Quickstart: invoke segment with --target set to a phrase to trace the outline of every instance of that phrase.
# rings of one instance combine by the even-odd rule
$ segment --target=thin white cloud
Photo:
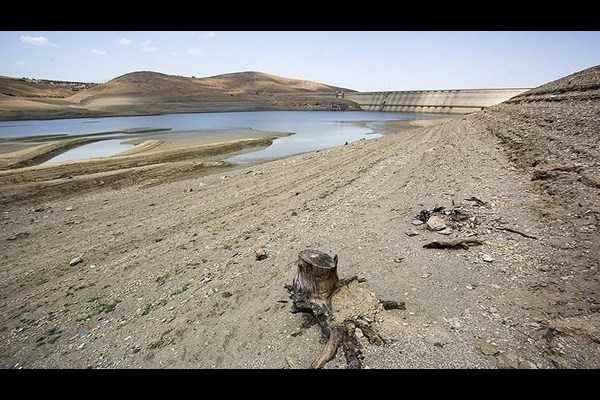
[[[15,64],[21,66],[26,65],[28,64],[24,61],[18,61],[16,62],[15,63]]]
[[[141,44],[141,51],[146,52],[153,52],[158,50],[158,48],[157,47],[152,45],[152,42],[148,40],[142,43]]]
[[[95,49],[91,49],[91,53],[95,55],[106,55],[106,51],[101,50],[97,49],[93,48]]]
[[[172,52],[171,55],[174,56],[178,56],[179,54],[179,53],[175,51],[176,52]]]
[[[23,43],[29,44],[42,47],[49,46],[59,46],[56,44],[52,43],[45,37],[41,36],[35,37],[27,35],[21,35],[19,40]]]
[[[127,38],[122,38],[119,40],[119,44],[125,46],[131,46],[133,43],[134,42]]]
[[[188,54],[193,55],[200,55],[202,51],[200,48],[191,48],[189,49],[188,50]]]
[[[217,36],[216,33],[212,32],[210,32],[208,33],[203,36],[206,38],[213,38]]]

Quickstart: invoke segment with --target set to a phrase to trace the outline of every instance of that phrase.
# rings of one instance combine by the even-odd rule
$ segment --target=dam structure
[[[506,88],[504,89],[473,89],[439,90],[397,91],[371,92],[337,92],[337,98],[351,101],[357,103],[363,111],[379,111],[402,112],[457,114],[468,114],[502,102],[529,90],[531,88]]]

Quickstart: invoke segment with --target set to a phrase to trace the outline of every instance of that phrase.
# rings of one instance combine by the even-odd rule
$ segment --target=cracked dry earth
[[[387,134],[379,138],[251,166],[196,176],[180,181],[73,193],[58,200],[41,195],[5,205],[2,210],[0,281],[0,365],[5,368],[106,368],[267,369],[308,368],[325,346],[318,325],[307,324],[304,315],[290,313],[291,301],[284,286],[293,280],[299,251],[311,247],[339,257],[338,272],[340,279],[356,275],[364,301],[337,304],[345,315],[363,314],[385,341],[378,346],[359,336],[363,369],[600,368],[600,334],[598,269],[600,257],[598,222],[600,186],[598,137],[600,79],[596,68],[586,72],[496,106],[434,126]],[[449,229],[444,234],[413,223],[421,212],[443,206],[438,215]],[[483,244],[452,248],[425,248],[429,242],[454,240],[474,237]],[[379,299],[403,301],[406,309],[383,310]],[[340,351],[325,369],[346,368],[345,358]]]

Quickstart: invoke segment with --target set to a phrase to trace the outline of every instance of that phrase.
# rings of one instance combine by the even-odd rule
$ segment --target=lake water
[[[260,111],[254,112],[198,113],[140,116],[16,121],[0,121],[0,138],[6,143],[12,140],[16,142],[33,141],[39,143],[60,137],[89,136],[103,140],[68,151],[51,160],[51,162],[112,155],[132,147],[122,142],[130,140],[135,136],[151,139],[158,135],[169,135],[173,134],[190,136],[208,134],[214,135],[214,130],[239,129],[249,129],[278,132],[293,132],[293,135],[276,139],[270,147],[260,151],[246,153],[232,157],[228,161],[240,163],[279,158],[332,147],[365,139],[380,137],[383,132],[381,126],[384,121],[411,119],[444,118],[448,115],[435,114],[354,111]]]

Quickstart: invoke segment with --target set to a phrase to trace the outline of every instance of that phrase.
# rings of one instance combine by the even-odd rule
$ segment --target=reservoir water
[[[278,158],[337,146],[363,139],[369,139],[381,136],[383,132],[381,125],[383,121],[414,119],[443,118],[447,115],[390,112],[346,111],[255,111],[245,112],[168,114],[163,115],[41,120],[9,121],[0,121],[0,142],[25,144],[33,142],[42,143],[60,138],[79,137],[91,137],[102,140],[67,151],[48,162],[72,160],[82,158],[108,156],[130,148],[132,144],[127,144],[134,134],[142,135],[143,139],[167,138],[171,135],[191,137],[197,135],[210,134],[214,136],[214,131],[232,129],[248,129],[278,132],[292,132],[291,136],[281,137],[275,140],[272,145],[264,150],[237,155],[227,161],[239,163]]]

